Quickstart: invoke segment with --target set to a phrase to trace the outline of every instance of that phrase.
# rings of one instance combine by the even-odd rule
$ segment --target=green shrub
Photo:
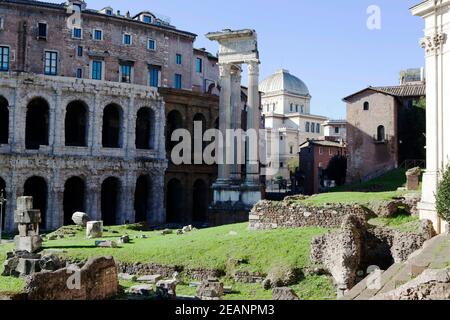
[[[446,221],[450,221],[450,167],[447,167],[444,173],[441,181],[438,187],[436,198],[436,203],[437,211],[439,216]]]

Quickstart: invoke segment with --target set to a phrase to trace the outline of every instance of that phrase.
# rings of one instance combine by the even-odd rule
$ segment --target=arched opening
[[[148,221],[151,213],[151,184],[150,179],[147,175],[143,175],[138,178],[136,185],[134,206],[136,216],[135,217],[135,222],[144,222]]]
[[[111,177],[104,180],[102,184],[101,191],[101,210],[102,218],[104,225],[117,225],[117,218],[119,207],[119,196],[120,182],[116,177]]]
[[[121,126],[122,110],[120,106],[113,104],[109,104],[111,105],[106,106],[103,113],[102,140],[102,144],[104,148],[121,148]]]
[[[154,126],[155,124],[153,111],[150,108],[144,107],[138,110],[136,121],[136,141],[135,141],[137,149],[148,150],[154,149]]]
[[[5,223],[6,213],[6,206],[7,202],[3,203],[3,207],[0,206],[0,210],[2,210],[0,213],[2,218],[1,221],[2,219],[1,229],[3,230],[5,229],[6,221]],[[6,193],[6,183],[0,176],[0,199],[2,195],[3,196],[5,200],[7,196]]]
[[[87,136],[86,132],[87,126],[87,107],[83,102],[79,101],[75,101],[70,103],[67,107],[66,111],[65,124],[65,142],[66,146],[84,147],[87,146],[86,140]]]
[[[72,216],[75,212],[85,212],[85,183],[82,178],[78,177],[72,177],[66,181],[64,189],[63,203],[64,219],[64,225],[73,225]]]
[[[48,102],[41,98],[35,98],[28,104],[26,116],[26,135],[25,139],[26,149],[38,150],[41,145],[45,146],[49,144],[49,107]]]
[[[9,138],[9,110],[8,108],[9,104],[7,100],[4,97],[0,96],[0,144],[8,144]]]
[[[166,190],[166,199],[167,221],[169,223],[179,223],[183,221],[182,214],[184,206],[183,195],[183,188],[181,183],[178,179],[174,178],[168,182]]]
[[[365,111],[369,111],[370,106],[369,102],[365,101],[367,102],[364,102],[363,109]]]
[[[194,126],[197,125],[201,124],[201,128],[202,138],[207,128],[207,123],[206,119],[204,115],[200,113],[198,113],[194,115],[193,122],[193,127],[192,131],[194,135]],[[196,139],[192,139],[192,149],[194,157],[194,159],[202,159],[203,157],[203,151],[206,147],[207,146],[207,142],[201,141],[202,145],[201,149],[197,150],[198,147],[196,148],[195,144],[200,142]]]
[[[41,177],[34,176],[26,180],[24,187],[24,196],[29,196],[33,197],[33,208],[40,210],[41,216],[41,221],[40,228],[45,229],[46,225],[47,204],[48,190],[47,183],[45,179]]]
[[[379,127],[378,125],[377,132],[377,141],[382,142],[384,142],[386,138],[385,135],[385,127],[381,125]]]
[[[166,150],[170,153],[175,146],[176,146],[177,142],[172,142],[171,140],[172,134],[174,131],[183,127],[183,121],[182,116],[180,112],[176,110],[172,110],[168,115],[167,117],[166,132]]]
[[[202,179],[198,179],[200,180],[195,181],[193,188],[193,222],[207,222],[208,198],[208,193],[209,193],[207,185]]]

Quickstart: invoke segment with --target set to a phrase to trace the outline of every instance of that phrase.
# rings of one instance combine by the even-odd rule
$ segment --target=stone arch
[[[78,100],[71,102],[67,105],[65,119],[65,146],[85,147],[87,146],[88,108],[87,104],[85,102]]]
[[[208,196],[209,192],[207,183],[203,179],[199,179],[194,182],[193,189],[193,222],[207,222],[207,214],[209,203]]]
[[[3,208],[0,207],[2,210],[0,213],[2,218],[1,220],[2,222],[1,226],[0,226],[2,230],[4,230],[6,225],[6,215],[7,209],[6,207],[7,203],[3,203]],[[6,199],[7,198],[6,189],[6,182],[0,176],[0,196],[2,196]]]
[[[104,225],[116,225],[118,220],[120,205],[120,195],[121,183],[119,179],[115,177],[107,177],[103,182],[101,188],[101,214]]]
[[[75,176],[68,179],[65,184],[64,189],[63,201],[64,221],[64,225],[73,225],[72,217],[73,213],[78,212],[85,212],[86,204],[85,206],[86,189],[86,185],[84,180],[81,177]]]
[[[32,99],[27,105],[26,120],[26,124],[25,141],[26,149],[38,150],[41,145],[49,145],[49,103],[43,98],[40,97]]]
[[[32,176],[25,181],[24,188],[24,196],[29,196],[33,197],[33,205],[34,209],[40,210],[41,214],[41,222],[40,227],[45,230],[46,226],[48,201],[48,186],[47,182],[43,177],[37,176]]]
[[[123,115],[123,111],[122,107],[117,104],[111,103],[104,108],[103,112],[102,135],[102,146],[105,148],[122,148],[122,129]]]
[[[183,118],[181,114],[178,110],[174,110],[170,111],[167,117],[166,132],[166,151],[171,152],[173,148],[176,144],[176,142],[172,142],[171,139],[172,134],[175,130],[183,128]]]
[[[184,205],[184,192],[182,184],[180,180],[173,178],[167,183],[166,192],[166,199],[167,221],[169,223],[179,223],[183,221],[183,214],[182,216]]]
[[[150,219],[152,212],[152,187],[151,178],[147,175],[142,175],[137,179],[136,184],[134,201],[135,217],[135,222],[147,222],[152,219]]]
[[[0,96],[0,144],[8,144],[9,140],[9,103],[7,99],[2,96]]]
[[[154,111],[150,108],[146,107],[143,107],[138,110],[136,120],[136,137],[135,144],[137,149],[148,150],[154,149],[155,131],[155,115]]]

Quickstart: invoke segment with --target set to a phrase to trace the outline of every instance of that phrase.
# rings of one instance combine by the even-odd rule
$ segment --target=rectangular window
[[[293,154],[293,146],[290,146],[290,154]]]
[[[198,73],[202,73],[203,71],[203,60],[200,58],[196,58],[196,72]]]
[[[315,123],[311,123],[311,133],[314,133],[315,131]]]
[[[82,78],[82,68],[78,68],[77,71],[77,76],[76,74],[77,78]]]
[[[38,26],[38,38],[42,39],[46,39],[47,37],[47,24],[45,23],[39,23]]]
[[[310,123],[308,122],[306,122],[305,129],[306,132],[310,132]]]
[[[321,147],[319,147],[319,154],[322,155],[323,153],[323,148]]]
[[[120,81],[124,83],[131,83],[132,66],[128,64],[124,64],[126,65],[121,65],[121,79]]]
[[[106,14],[111,16],[113,14],[112,10],[108,9],[106,10]]]
[[[77,49],[77,55],[78,57],[82,57],[83,55],[83,48],[82,46],[78,46]]]
[[[329,148],[329,155],[332,156],[333,154],[332,148]]]
[[[334,130],[335,128],[335,134],[339,134],[339,129],[340,131],[339,127],[335,127]]]
[[[159,87],[159,80],[161,68],[157,66],[150,66],[149,70],[150,86],[153,87]]]
[[[182,89],[182,75],[180,74],[175,74],[174,84],[174,88],[177,89]]]
[[[10,55],[9,51],[9,47],[0,47],[0,71],[9,71],[9,57]]]
[[[97,80],[102,80],[102,61],[93,61],[92,64],[92,79]]]
[[[156,44],[155,40],[151,39],[148,39],[148,49],[151,50],[156,50]]]
[[[45,64],[44,73],[47,75],[56,75],[57,73],[57,52],[47,51],[45,53]]]
[[[177,65],[181,65],[182,63],[182,55],[180,54],[176,54],[176,63]]]
[[[316,124],[316,133],[320,133],[321,129],[321,128],[320,124]]]
[[[98,29],[94,30],[94,40],[99,41],[103,40],[103,34],[102,30],[96,30]]]
[[[82,38],[82,29],[78,28],[74,28],[73,31],[73,38],[80,39]]]
[[[143,20],[143,22],[148,23],[152,23],[152,19],[151,16],[144,15]]]
[[[123,39],[123,44],[127,45],[131,45],[132,43],[132,36],[129,34],[124,34]]]
[[[3,30],[4,28],[4,20],[1,16],[0,18],[0,30]]]

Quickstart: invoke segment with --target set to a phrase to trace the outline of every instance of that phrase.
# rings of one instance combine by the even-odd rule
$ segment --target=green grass
[[[0,293],[22,293],[25,283],[24,279],[11,277],[6,277],[0,276]],[[14,246],[13,244],[2,244],[0,247],[0,275],[3,270],[3,264],[6,258],[6,253],[13,250]]]
[[[319,228],[283,229],[257,232],[247,230],[248,223],[239,224],[194,231],[184,235],[175,234],[162,236],[157,232],[145,232],[149,239],[134,239],[135,235],[145,234],[141,232],[129,230],[124,227],[108,227],[109,231],[116,230],[118,234],[105,233],[104,238],[116,241],[122,235],[128,233],[132,238],[132,243],[121,245],[117,248],[98,248],[94,246],[95,241],[85,239],[83,232],[78,232],[76,237],[44,242],[44,249],[61,249],[67,252],[61,255],[70,257],[80,261],[95,256],[112,255],[117,261],[126,262],[150,262],[163,265],[175,265],[187,268],[204,268],[220,270],[225,270],[230,259],[247,261],[241,267],[246,271],[267,273],[274,264],[281,264],[292,267],[298,266],[300,267],[309,265],[310,244],[313,237],[326,233],[327,229]],[[230,234],[233,230],[237,235]]]
[[[419,217],[405,214],[399,214],[391,217],[385,218],[380,217],[369,220],[369,223],[372,225],[385,227],[398,230],[404,232],[413,232],[417,231],[420,223]]]
[[[403,169],[396,169],[378,178],[365,182],[333,188],[329,192],[315,195],[304,200],[300,200],[297,202],[313,205],[323,205],[327,203],[332,203],[355,204],[366,205],[371,202],[376,201],[386,201],[404,195],[408,191],[402,191],[397,189],[405,186],[406,181],[405,170]]]
[[[307,277],[295,285],[290,286],[297,294],[301,300],[332,300],[336,299],[336,291],[329,277],[327,276],[307,276]],[[254,284],[240,283],[227,279],[222,279],[224,285],[232,288],[232,293],[224,295],[224,300],[272,300],[272,289],[265,290],[261,284]],[[182,296],[195,296],[197,288],[188,286],[189,281],[185,281],[184,283],[177,285],[177,295]],[[128,288],[137,284],[136,282],[120,280],[121,287]]]

